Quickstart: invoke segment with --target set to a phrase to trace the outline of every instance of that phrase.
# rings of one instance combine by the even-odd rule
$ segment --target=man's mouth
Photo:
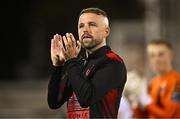
[[[92,35],[88,34],[83,34],[82,38],[83,40],[86,39],[92,39],[94,37]]]

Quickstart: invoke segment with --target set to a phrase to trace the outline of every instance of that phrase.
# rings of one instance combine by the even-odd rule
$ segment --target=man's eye
[[[96,24],[94,23],[90,23],[90,26],[96,26]]]
[[[84,25],[79,25],[79,28],[82,28],[83,26]]]
[[[162,52],[160,53],[159,54],[160,57],[164,56],[164,53]]]

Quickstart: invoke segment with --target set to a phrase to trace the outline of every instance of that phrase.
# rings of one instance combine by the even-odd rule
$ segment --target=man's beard
[[[81,44],[83,48],[88,49],[92,49],[97,46],[97,44],[96,40],[92,38],[90,42],[84,42],[82,38],[81,43]]]
[[[82,47],[89,50],[94,48],[101,43],[97,41],[101,41],[96,39],[89,33],[87,32],[85,33],[81,36],[81,40],[80,40]],[[86,39],[87,38],[89,39]]]

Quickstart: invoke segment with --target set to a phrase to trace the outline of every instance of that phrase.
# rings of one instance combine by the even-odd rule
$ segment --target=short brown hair
[[[93,13],[99,15],[103,15],[101,16],[107,17],[107,16],[106,12],[101,9],[97,8],[85,8],[87,9],[83,9],[80,13],[79,16],[80,16],[85,13]]]
[[[155,39],[151,40],[148,44],[149,45],[164,45],[171,50],[173,49],[172,46],[172,44],[168,41],[165,39]]]

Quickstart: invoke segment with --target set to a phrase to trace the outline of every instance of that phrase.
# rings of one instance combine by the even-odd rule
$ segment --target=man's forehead
[[[148,51],[151,52],[160,52],[167,51],[169,49],[164,45],[149,45],[148,47]]]
[[[80,15],[79,19],[78,24],[91,22],[95,22],[99,24],[102,24],[108,27],[109,27],[109,22],[108,18],[103,16],[104,15],[98,15],[94,13],[84,13]]]
[[[79,20],[79,22],[83,22],[92,21],[96,22],[98,20],[103,20],[104,16],[95,14],[96,13],[82,13],[84,14],[80,15]]]

